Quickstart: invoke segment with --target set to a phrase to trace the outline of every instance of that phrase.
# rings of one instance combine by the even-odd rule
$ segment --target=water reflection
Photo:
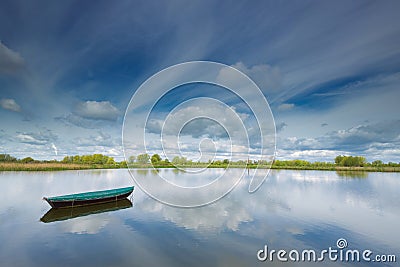
[[[134,191],[133,201],[135,208],[118,208],[109,213],[102,209],[98,212],[73,210],[72,215],[80,214],[70,221],[70,214],[47,214],[41,219],[57,223],[42,223],[37,220],[48,210],[47,204],[41,200],[43,195],[60,195],[77,192],[91,191],[130,186],[133,182],[127,170],[95,170],[97,171],[35,172],[0,172],[0,188],[2,199],[0,203],[0,239],[4,245],[0,251],[1,266],[201,266],[253,266],[257,265],[256,252],[266,244],[272,249],[323,249],[334,245],[338,238],[346,238],[350,248],[371,249],[376,252],[400,254],[398,223],[400,219],[400,173],[369,173],[364,179],[345,179],[337,172],[315,171],[273,171],[260,190],[253,194],[247,193],[249,179],[245,176],[232,192],[219,201],[205,207],[189,209],[166,206],[150,198],[139,189]],[[159,172],[172,181],[190,179],[185,173],[160,168]],[[209,168],[201,179],[212,179],[220,170]],[[137,175],[155,175],[149,170],[134,170]],[[298,266],[308,266],[299,262]]]
[[[140,210],[147,214],[154,214],[161,220],[169,221],[180,227],[200,233],[218,233],[222,231],[245,232],[248,236],[268,239],[274,236],[278,238],[276,229],[281,229],[282,225],[289,224],[285,230],[289,236],[285,241],[296,243],[292,232],[301,233],[309,232],[309,227],[324,234],[324,229],[336,225],[344,228],[340,230],[349,234],[355,233],[397,247],[399,236],[396,232],[397,224],[393,217],[400,219],[400,195],[397,191],[400,185],[400,179],[394,178],[400,174],[388,173],[370,173],[370,179],[343,179],[336,172],[306,171],[281,171],[273,172],[262,189],[253,194],[249,194],[247,190],[249,180],[245,176],[232,192],[217,202],[210,205],[194,209],[177,208],[164,205],[149,198],[138,198],[134,205]],[[350,177],[359,177],[364,174],[349,173]],[[336,239],[336,233],[331,230],[332,240]],[[286,223],[291,220],[295,223]],[[235,168],[229,171],[235,172]],[[165,192],[171,194],[174,192]]]
[[[151,169],[136,169],[135,171],[136,173],[141,175],[146,176],[149,174],[150,170]]]
[[[102,213],[124,209],[132,207],[132,203],[129,199],[125,199],[112,202],[85,206],[73,207],[58,209],[52,208],[39,220],[45,223],[60,221],[71,219],[78,217],[89,216],[87,215]]]
[[[336,173],[339,177],[348,178],[367,178],[369,173],[370,172],[360,171],[336,171]]]

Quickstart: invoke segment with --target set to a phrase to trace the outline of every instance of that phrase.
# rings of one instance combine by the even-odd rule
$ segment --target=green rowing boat
[[[90,205],[99,203],[103,203],[115,201],[126,198],[133,192],[134,186],[128,187],[108,190],[88,192],[75,194],[66,195],[51,197],[44,197],[43,199],[49,203],[51,207],[56,208],[61,208],[79,206]]]

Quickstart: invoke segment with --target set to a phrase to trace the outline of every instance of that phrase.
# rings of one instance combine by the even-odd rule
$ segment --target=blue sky
[[[0,151],[19,157],[31,156],[40,159],[61,159],[64,155],[102,153],[122,159],[121,135],[123,115],[133,93],[151,75],[171,65],[194,60],[212,60],[236,67],[255,81],[262,91],[270,104],[277,125],[277,158],[282,159],[332,160],[337,154],[364,155],[369,160],[400,161],[400,121],[399,117],[400,81],[400,3],[396,1],[253,1],[236,3],[229,1],[159,1],[152,3],[133,1],[34,1],[0,1]]]

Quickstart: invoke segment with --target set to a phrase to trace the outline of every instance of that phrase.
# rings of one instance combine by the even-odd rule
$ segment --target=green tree
[[[80,156],[79,155],[75,155],[74,157],[73,155],[73,163],[82,163],[82,160]]]
[[[34,159],[30,157],[26,157],[22,159],[21,162],[24,163],[29,163],[34,162]]]
[[[365,157],[359,156],[340,156],[342,155],[335,157],[335,164],[339,166],[354,167],[361,167],[365,165],[366,165],[366,161]]]
[[[134,163],[136,159],[137,158],[133,155],[129,157],[128,162],[130,163]]]
[[[92,162],[92,157],[89,155],[84,155],[80,157],[82,163],[87,164],[91,164]]]
[[[187,163],[187,159],[188,158],[184,157],[175,156],[172,161],[173,164],[176,165],[185,165]]]
[[[108,157],[106,164],[108,165],[112,165],[116,164],[116,163],[113,157]]]
[[[108,158],[108,157],[101,154],[92,154],[94,155],[89,155],[91,163],[98,164],[105,164],[107,162]]]
[[[154,164],[156,164],[162,161],[161,157],[157,154],[153,154],[155,155],[152,155],[151,159],[151,163]]]
[[[16,162],[17,160],[16,158],[11,156],[8,154],[0,154],[0,162]]]
[[[147,164],[149,162],[150,156],[147,154],[141,154],[137,156],[137,162],[141,164]]]
[[[372,162],[372,166],[382,166],[384,163],[380,160],[376,160]]]
[[[337,165],[341,165],[342,161],[343,160],[345,156],[340,155],[336,157],[335,160],[335,164]]]
[[[126,161],[121,161],[119,164],[119,168],[127,168],[128,166]]]
[[[73,161],[73,156],[65,156],[62,161],[64,163],[72,163]]]
[[[246,161],[242,160],[239,160],[235,162],[236,165],[245,166],[246,165]]]
[[[178,165],[180,162],[180,157],[179,156],[175,156],[172,160],[172,162],[174,165]]]

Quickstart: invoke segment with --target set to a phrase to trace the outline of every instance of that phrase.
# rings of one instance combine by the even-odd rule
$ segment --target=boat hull
[[[114,202],[127,198],[133,191],[133,187],[129,191],[109,196],[92,198],[80,199],[81,198],[71,199],[63,199],[57,200],[57,197],[53,198],[48,198],[44,197],[43,199],[48,202],[51,207],[54,208],[66,208],[83,206],[103,203]],[[83,195],[85,194],[81,194],[81,196]]]

